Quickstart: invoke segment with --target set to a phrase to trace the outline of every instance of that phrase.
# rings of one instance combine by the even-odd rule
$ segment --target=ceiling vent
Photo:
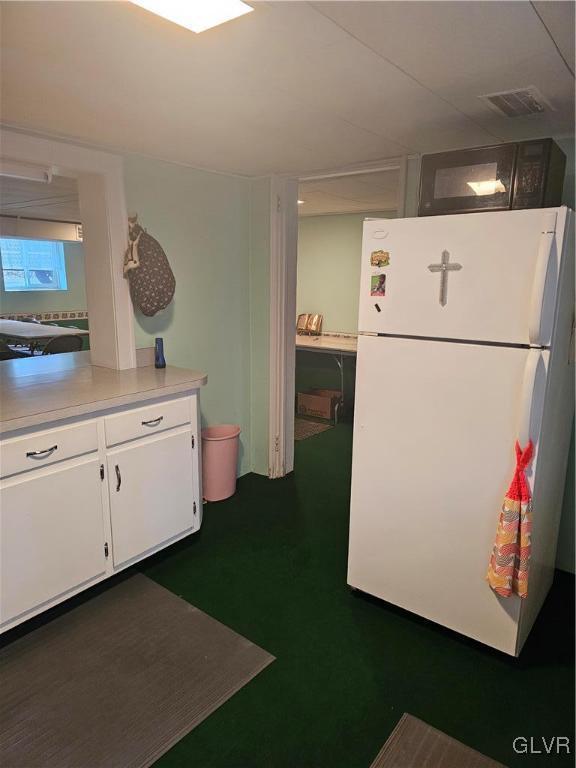
[[[545,99],[537,88],[533,86],[531,86],[521,89],[490,94],[478,97],[486,102],[489,107],[500,114],[505,116],[511,118],[544,113],[545,111],[553,109],[548,101]]]

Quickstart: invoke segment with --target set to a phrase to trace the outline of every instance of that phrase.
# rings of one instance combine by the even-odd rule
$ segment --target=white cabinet
[[[199,413],[196,393],[187,393],[179,397],[161,398],[137,406],[110,409],[101,414],[79,417],[43,430],[26,429],[7,435],[0,443],[0,633],[10,628],[200,528],[201,522],[201,491],[199,445]]]
[[[0,621],[7,622],[34,608],[66,594],[83,585],[87,586],[106,572],[106,565],[101,488],[100,465],[97,454],[89,458],[82,458],[30,472],[3,481],[0,493],[0,561],[1,565],[0,608]]]
[[[197,506],[192,467],[193,463],[192,434],[189,427],[177,429],[149,438],[143,438],[107,452],[107,464],[114,565],[118,568],[188,531],[194,530],[197,513]]]

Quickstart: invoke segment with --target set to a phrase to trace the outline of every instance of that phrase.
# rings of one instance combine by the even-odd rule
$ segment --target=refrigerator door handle
[[[529,343],[536,345],[541,345],[541,319],[548,266],[554,241],[557,215],[556,211],[549,211],[544,215],[542,232],[541,232],[532,290],[529,327]]]
[[[520,419],[518,431],[518,441],[523,449],[531,438],[530,429],[532,410],[538,365],[541,358],[541,352],[536,349],[529,349],[525,367],[522,387],[521,400]]]

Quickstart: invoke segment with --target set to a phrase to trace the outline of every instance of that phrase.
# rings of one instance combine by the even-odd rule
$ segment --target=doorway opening
[[[301,179],[298,186],[298,235],[297,254],[295,364],[293,373],[295,382],[294,441],[310,439],[328,430],[342,428],[351,433],[354,409],[358,307],[363,223],[367,219],[394,218],[403,215],[405,164],[396,162],[380,168]]]
[[[116,369],[134,368],[137,363],[133,329],[133,314],[128,287],[122,273],[122,258],[126,245],[126,210],[122,158],[105,152],[0,127],[2,150],[0,157],[0,184],[3,189],[10,180],[37,181],[50,188],[53,182],[63,185],[62,191],[63,205],[75,206],[75,212],[70,215],[57,214],[56,219],[66,219],[76,228],[78,218],[82,225],[82,249],[84,256],[86,307],[89,324],[89,364]],[[24,282],[28,288],[39,282],[43,291],[50,282],[56,290],[68,282],[66,255],[61,258],[57,247],[53,258],[42,265],[30,263],[30,273],[22,278],[13,273],[8,280]],[[17,218],[2,220],[2,234],[6,230],[5,221],[12,221],[11,238],[22,237],[24,213]],[[34,199],[29,198],[27,212],[34,211]],[[77,229],[75,234],[65,236],[75,238],[69,242],[80,242]],[[65,244],[66,238],[58,235],[54,239]],[[20,265],[26,261],[26,256],[19,255]],[[7,198],[4,215],[10,211]],[[30,315],[39,313],[30,305]],[[14,211],[21,200],[14,199]],[[35,218],[50,218],[36,213]],[[33,239],[29,228],[26,233]],[[87,319],[75,317],[73,321]],[[66,359],[59,356],[57,361]]]
[[[53,174],[42,181],[28,178],[4,177],[0,189],[0,261],[2,273],[0,288],[0,358],[15,359],[52,354],[90,350],[89,318],[86,293],[85,260],[77,179]]]

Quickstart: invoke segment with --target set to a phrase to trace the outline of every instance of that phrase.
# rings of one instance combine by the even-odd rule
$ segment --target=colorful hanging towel
[[[496,537],[486,576],[490,586],[497,594],[507,597],[514,593],[523,598],[527,597],[529,564],[531,551],[531,492],[525,475],[525,471],[533,456],[533,444],[530,440],[523,451],[517,441],[515,446],[516,456],[516,467],[513,479],[505,498],[500,516]]]

